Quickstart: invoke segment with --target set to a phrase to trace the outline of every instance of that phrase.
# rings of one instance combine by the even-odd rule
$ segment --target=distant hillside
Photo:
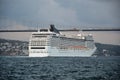
[[[23,56],[24,55],[28,55],[28,42],[25,41],[13,40],[0,39],[0,55],[3,56],[9,55],[12,56],[17,56],[15,55],[20,56],[18,55],[22,56],[21,55]],[[95,43],[95,44],[97,48],[97,49],[94,55],[99,56],[120,56],[120,45],[115,45],[107,44]]]
[[[28,42],[25,41],[13,40],[0,39],[0,55],[3,56],[23,56],[28,55]]]
[[[95,43],[96,47],[97,47],[97,51],[96,52],[97,56],[120,56],[120,45],[115,45],[107,44]]]
[[[5,43],[6,42],[13,43],[17,42],[20,43],[24,43],[22,42],[29,43],[26,41],[14,40],[1,39],[0,38],[0,43]]]

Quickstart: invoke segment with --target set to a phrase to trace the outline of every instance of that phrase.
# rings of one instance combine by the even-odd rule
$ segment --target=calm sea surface
[[[1,58],[0,56],[0,80],[120,80],[120,57],[91,57],[87,58],[75,57],[54,57],[38,58],[20,57],[13,57],[8,56],[6,57],[2,56]]]

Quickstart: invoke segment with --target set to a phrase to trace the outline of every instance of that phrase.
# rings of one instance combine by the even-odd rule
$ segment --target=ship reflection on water
[[[87,58],[83,57],[51,57],[39,58],[33,57],[35,58],[25,57],[6,57],[2,56],[1,58],[0,56],[0,80],[119,80],[120,78],[120,57],[91,57]]]

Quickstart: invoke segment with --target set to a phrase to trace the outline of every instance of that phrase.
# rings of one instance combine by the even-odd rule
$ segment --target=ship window
[[[40,32],[48,32],[48,29],[40,29]]]
[[[34,35],[57,35],[55,34],[49,34],[45,33],[47,34],[31,34]]]
[[[45,49],[45,47],[31,47],[31,49]]]
[[[55,35],[57,34],[52,34]]]
[[[48,37],[46,36],[32,36],[35,37]]]

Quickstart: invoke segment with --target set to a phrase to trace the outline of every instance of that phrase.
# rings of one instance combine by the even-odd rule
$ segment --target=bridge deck
[[[81,29],[83,30],[75,29],[66,29],[62,30],[62,29],[58,31],[120,31],[120,29]],[[39,30],[0,30],[0,32],[37,32]]]

